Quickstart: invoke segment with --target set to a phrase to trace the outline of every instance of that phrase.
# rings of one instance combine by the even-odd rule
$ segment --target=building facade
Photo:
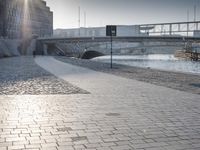
[[[29,37],[33,35],[36,35],[40,37],[48,36],[52,36],[53,32],[53,12],[51,12],[49,7],[46,6],[46,2],[42,0],[0,0],[0,37],[2,37],[12,39],[19,39]]]

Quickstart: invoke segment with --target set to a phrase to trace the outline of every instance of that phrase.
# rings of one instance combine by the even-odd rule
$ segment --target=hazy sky
[[[153,23],[170,22],[183,21],[187,21],[187,9],[190,13],[190,20],[194,21],[194,6],[196,3],[197,9],[197,20],[200,20],[200,0],[46,0],[48,5],[54,13],[54,28],[76,28],[78,27],[79,5],[81,9],[81,26],[84,27],[84,12],[86,12],[86,26],[89,27],[104,26],[108,24],[116,24],[125,25],[138,24]]]

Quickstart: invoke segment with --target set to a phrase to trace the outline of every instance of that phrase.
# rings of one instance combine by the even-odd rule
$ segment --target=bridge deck
[[[200,37],[191,37],[173,36],[135,36],[133,37],[113,37],[113,41],[128,42],[162,42],[176,42],[193,41],[200,42]],[[66,43],[81,42],[108,42],[110,41],[110,37],[84,37],[66,38],[57,38],[51,37],[53,38],[39,38],[38,40],[44,43],[49,43],[62,42]]]

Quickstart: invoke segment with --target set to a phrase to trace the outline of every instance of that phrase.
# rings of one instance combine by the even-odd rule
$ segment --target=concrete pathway
[[[83,150],[87,149],[94,150],[187,150],[200,150],[200,96],[167,88],[149,84],[108,74],[102,73],[79,67],[64,63],[56,60],[52,57],[37,57],[35,60],[37,64],[62,79],[91,93],[89,94],[53,95],[0,96],[0,149],[5,150],[12,149],[23,150],[27,149],[42,150]]]
[[[130,79],[128,79],[113,75],[95,71],[86,68],[75,66],[70,64],[64,63],[55,59],[52,57],[37,57],[36,59],[36,63],[43,68],[58,77],[89,92],[93,95],[107,95],[120,97],[119,96],[125,97],[127,96],[130,98],[139,97],[142,95],[149,98],[159,97],[164,99],[165,100],[168,96],[168,98],[177,99],[177,98],[182,99],[188,98],[193,99],[200,98],[200,96],[198,95],[188,93],[164,87],[154,85]]]

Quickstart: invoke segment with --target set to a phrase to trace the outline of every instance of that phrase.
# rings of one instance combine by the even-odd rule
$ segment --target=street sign
[[[107,25],[106,28],[106,36],[117,36],[117,27],[114,25]]]

